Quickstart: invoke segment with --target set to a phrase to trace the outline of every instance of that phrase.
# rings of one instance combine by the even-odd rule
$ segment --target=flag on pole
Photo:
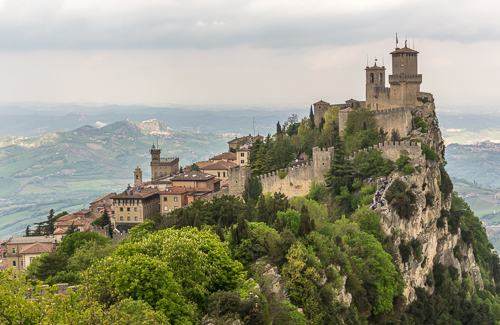
[[[397,48],[398,41],[397,32],[396,35],[396,46]]]

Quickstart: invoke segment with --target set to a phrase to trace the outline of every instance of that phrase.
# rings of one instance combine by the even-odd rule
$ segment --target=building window
[[[164,206],[164,211],[168,211],[168,207],[166,206]]]
[[[138,211],[137,207],[134,207],[134,212],[137,212]]]
[[[139,175],[136,175],[136,179],[139,179]]]
[[[160,177],[164,176],[163,175],[162,171],[161,173],[160,171]]]
[[[220,177],[220,172],[218,172],[218,177]]]
[[[16,248],[12,248],[12,253],[15,254],[16,252]]]
[[[167,202],[167,197],[164,197],[163,200],[165,202]]]
[[[120,221],[123,221],[124,220],[122,215],[121,217],[120,215]]]
[[[241,156],[242,157],[244,157],[244,153],[242,151]]]
[[[135,221],[138,221],[138,217],[135,217]]]
[[[379,82],[382,82],[383,78],[382,73],[380,73],[379,76]]]
[[[34,257],[30,257],[30,263],[31,263]]]
[[[226,173],[224,171],[223,173],[223,177],[226,177]]]
[[[130,212],[130,207],[127,207],[127,211]]]
[[[129,216],[128,215],[127,219],[129,222],[131,220]]]
[[[244,160],[241,160],[241,164],[244,164]]]
[[[174,196],[174,201],[177,202],[178,200],[177,199],[179,198],[175,197]]]
[[[123,212],[123,207],[120,207],[120,211]]]
[[[16,267],[16,261],[13,261],[13,266]]]
[[[157,176],[157,172],[155,172],[155,179]]]
[[[372,73],[370,73],[370,83],[374,83],[374,74]]]

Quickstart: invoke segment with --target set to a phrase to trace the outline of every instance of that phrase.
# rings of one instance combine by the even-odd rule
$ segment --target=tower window
[[[383,77],[381,72],[379,75],[379,82],[382,82],[383,81]]]
[[[370,73],[370,83],[374,83],[374,74],[372,73]]]

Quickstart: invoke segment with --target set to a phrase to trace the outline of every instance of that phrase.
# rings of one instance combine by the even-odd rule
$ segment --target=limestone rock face
[[[343,276],[342,279],[342,285],[337,294],[337,299],[342,305],[346,306],[350,306],[350,305],[352,301],[352,296],[351,294],[347,292],[345,285],[346,285],[347,276]]]
[[[416,196],[416,204],[417,210],[409,220],[401,218],[389,205],[377,209],[387,236],[394,236],[396,250],[399,254],[398,246],[404,241],[409,244],[412,240],[418,240],[422,245],[422,258],[419,262],[412,253],[407,263],[402,263],[400,255],[399,260],[400,270],[407,285],[404,294],[411,303],[415,298],[415,287],[425,287],[432,293],[434,288],[426,286],[427,276],[432,269],[435,263],[454,266],[458,271],[460,282],[463,273],[478,283],[482,289],[483,284],[478,266],[472,253],[472,247],[461,239],[460,230],[456,236],[449,233],[446,219],[443,228],[437,228],[437,222],[441,215],[441,209],[449,210],[451,206],[451,195],[442,201],[441,192],[439,188],[439,182],[441,178],[439,166],[440,162],[428,160],[423,155],[413,166],[418,167],[412,175],[405,175],[397,172],[393,178],[398,178],[408,184]],[[413,130],[410,137],[419,139],[425,144],[435,149],[441,159],[444,145],[438,125],[433,125],[434,117],[434,104],[431,96],[430,101],[415,109],[414,114],[421,117],[429,124],[428,133],[422,133],[418,130]],[[458,244],[463,257],[461,262],[455,257],[454,249]]]
[[[285,300],[289,301],[288,290],[284,284],[284,280],[278,271],[278,268],[267,263],[262,259],[258,259],[252,267],[255,270],[262,272],[261,274],[266,278],[266,285],[259,289],[262,291],[267,291],[273,294],[280,301]]]

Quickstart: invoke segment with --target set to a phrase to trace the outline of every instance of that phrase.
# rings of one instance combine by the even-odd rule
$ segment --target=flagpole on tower
[[[398,41],[397,32],[396,34],[396,50],[398,45]]]

